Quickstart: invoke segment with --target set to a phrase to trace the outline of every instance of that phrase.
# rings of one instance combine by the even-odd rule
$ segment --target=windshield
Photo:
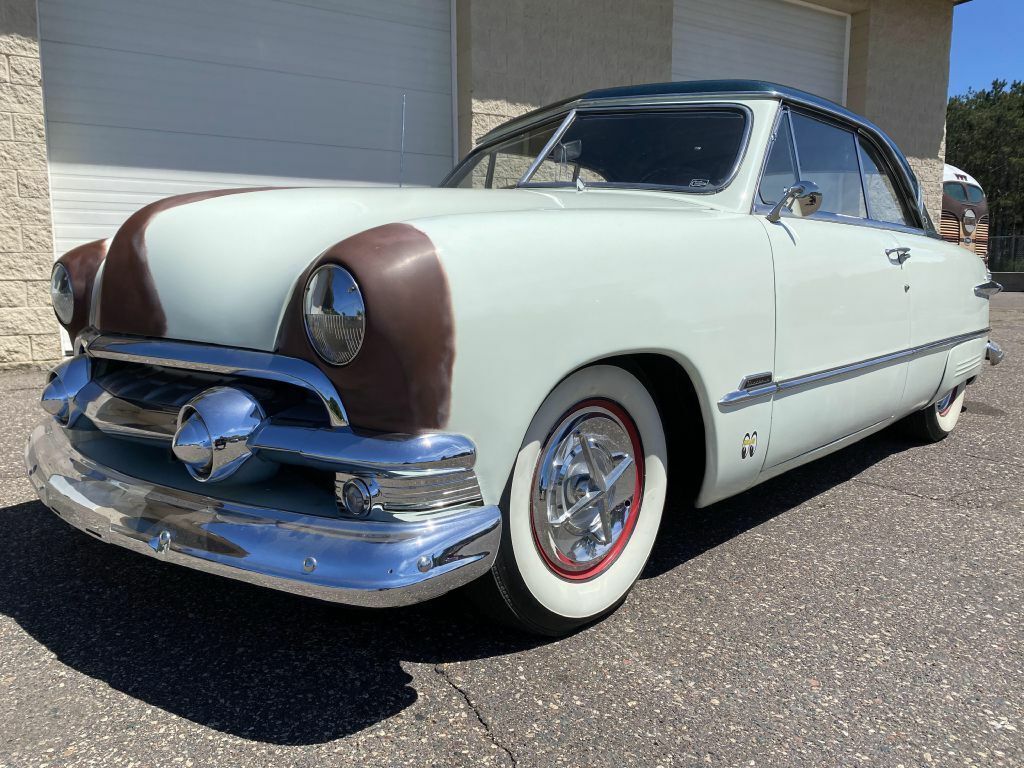
[[[738,163],[746,131],[747,115],[738,108],[688,108],[665,110],[578,113],[539,162],[535,162],[559,131],[560,122],[541,126],[469,156],[448,178],[442,186],[484,189],[529,186],[640,187],[704,193],[720,190],[730,181]],[[536,164],[530,176],[523,177]]]

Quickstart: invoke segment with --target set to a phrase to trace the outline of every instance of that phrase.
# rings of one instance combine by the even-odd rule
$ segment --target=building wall
[[[941,211],[941,186],[945,149],[945,121],[953,8],[952,0],[871,0],[867,10],[854,14],[851,27],[851,53],[848,101],[850,108],[865,115],[889,133],[905,153],[921,181],[927,206],[936,221]]]
[[[52,233],[35,0],[1,0],[0,5],[0,368],[51,362],[60,357],[59,330],[49,300],[49,277],[53,261]]]
[[[459,0],[457,7],[458,30],[459,130],[460,150],[463,154],[486,132],[516,115],[589,89],[670,80],[673,0],[558,0]]]

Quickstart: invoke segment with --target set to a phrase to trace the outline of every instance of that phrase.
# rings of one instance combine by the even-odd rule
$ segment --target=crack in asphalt
[[[508,756],[513,766],[518,766],[518,760],[511,750],[497,738],[493,732],[490,724],[473,702],[465,690],[452,680],[443,664],[435,664],[434,669],[435,673],[460,695],[475,716],[488,739]]]
[[[853,482],[866,484],[874,487],[892,491],[905,495],[928,501],[939,502],[943,502],[947,500],[942,497],[934,497],[916,493],[894,486],[883,483],[867,480],[860,478],[852,478]]]

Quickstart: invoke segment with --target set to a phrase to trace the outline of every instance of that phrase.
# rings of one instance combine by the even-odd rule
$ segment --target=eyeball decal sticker
[[[757,445],[757,433],[755,430],[754,432],[745,434],[742,441],[741,454],[741,458],[745,459],[754,455]]]

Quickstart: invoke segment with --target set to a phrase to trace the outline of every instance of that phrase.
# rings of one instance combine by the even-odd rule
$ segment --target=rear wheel
[[[580,370],[561,383],[543,403],[530,426],[515,465],[503,510],[505,521],[502,544],[492,572],[498,610],[502,617],[531,632],[548,635],[566,634],[611,612],[624,600],[648,560],[661,519],[666,487],[667,452],[661,418],[653,398],[637,377],[618,367],[600,365]]]
[[[907,417],[905,424],[909,432],[918,439],[928,442],[937,442],[946,438],[955,428],[962,412],[966,389],[966,384],[960,384],[948,392],[935,403]]]

